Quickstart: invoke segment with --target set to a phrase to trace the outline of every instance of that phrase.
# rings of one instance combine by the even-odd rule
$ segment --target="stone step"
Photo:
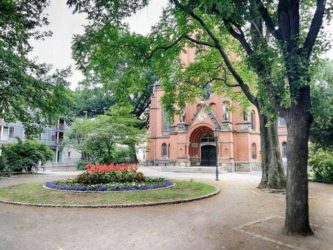
[[[169,172],[186,173],[215,173],[216,169],[217,168],[209,166],[191,167],[171,166],[166,166],[168,167],[162,167],[161,170],[163,172]]]

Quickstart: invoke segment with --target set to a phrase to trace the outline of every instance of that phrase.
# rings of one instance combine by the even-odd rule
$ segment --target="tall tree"
[[[269,107],[268,102],[272,103],[274,108],[287,120],[288,138],[288,158],[285,232],[289,234],[297,234],[308,235],[312,233],[309,223],[307,168],[309,129],[312,119],[310,112],[310,81],[311,77],[310,70],[312,56],[314,52],[315,45],[324,17],[326,1],[311,2],[316,10],[314,14],[309,20],[306,14],[307,20],[301,20],[300,13],[302,6],[305,11],[308,7],[305,3],[301,6],[299,1],[286,1],[280,0],[275,3],[265,4],[259,0],[254,2],[242,1],[226,1],[222,3],[217,1],[211,1],[201,4],[196,1],[172,1],[176,9],[181,10],[193,22],[198,23],[206,36],[203,40],[191,39],[198,44],[204,45],[217,50],[220,54],[229,71],[243,90],[247,91],[248,87],[228,56],[223,43],[216,30],[226,28],[229,32],[242,47],[252,69],[258,76],[258,90],[264,103],[264,107]],[[248,42],[247,29],[253,24],[252,19],[248,19],[246,11],[251,12],[253,7],[257,11],[270,35],[269,42],[257,47]],[[271,69],[279,64],[278,71],[272,71],[281,76],[272,82]],[[238,14],[236,10],[241,11],[243,7],[243,19],[232,18]],[[220,26],[213,22],[212,18],[220,20]],[[273,55],[277,56],[275,58],[267,57]]]
[[[310,93],[311,67],[324,43],[316,43],[325,17],[330,20],[333,2],[327,6],[326,0],[309,1],[289,0],[264,1],[258,0],[251,1],[247,0],[237,1],[229,0],[223,1],[170,0],[169,10],[176,14],[181,12],[183,16],[179,20],[177,29],[184,33],[177,37],[169,30],[163,29],[158,33],[163,35],[169,31],[168,40],[174,41],[159,48],[166,49],[175,46],[184,39],[188,40],[198,45],[205,46],[218,52],[226,67],[244,93],[251,100],[250,88],[229,56],[224,41],[225,36],[223,31],[227,31],[240,46],[242,50],[238,52],[247,59],[249,70],[255,73],[258,78],[258,92],[266,114],[270,114],[270,110],[276,111],[287,120],[288,140],[288,158],[287,181],[285,233],[307,235],[313,234],[309,222],[307,167],[309,130],[312,120],[310,111],[311,103]],[[138,1],[134,4],[125,4],[117,0],[117,7],[108,9],[108,5],[103,5],[103,10],[110,14],[109,20],[115,19],[118,23],[123,17],[145,5],[147,1]],[[250,42],[251,28],[258,31],[261,37],[259,44]],[[256,13],[256,18],[260,19],[268,35],[264,37],[258,24],[253,18],[252,13]],[[191,37],[194,33],[197,37]]]
[[[70,97],[66,88],[68,84],[64,79],[69,74],[68,70],[57,71],[54,73],[50,73],[50,67],[46,65],[37,63],[33,60],[29,59],[28,55],[32,48],[30,43],[31,39],[41,39],[51,34],[48,32],[41,32],[39,28],[48,24],[46,13],[44,11],[48,4],[48,0],[43,0],[39,1],[35,0],[29,1],[7,0],[0,3],[0,99],[0,117],[6,121],[10,121],[19,120],[23,122],[28,133],[32,133],[42,123],[48,123],[53,121],[70,105]]]

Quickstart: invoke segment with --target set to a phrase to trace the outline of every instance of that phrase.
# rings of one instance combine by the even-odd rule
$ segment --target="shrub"
[[[324,150],[322,149],[316,149],[318,150],[313,150],[311,154],[309,159],[309,163],[312,167],[312,171],[314,178],[318,181],[329,182],[333,183],[333,152]]]
[[[10,176],[11,172],[11,171],[8,167],[6,163],[6,160],[4,156],[0,156],[0,176]]]
[[[33,140],[27,140],[23,141],[19,139],[17,143],[5,145],[2,150],[2,155],[5,159],[5,163],[8,168],[13,172],[22,172],[23,170],[26,172],[30,172],[34,169],[38,169],[38,163],[45,164],[49,160],[53,159],[53,153],[51,149],[46,145]]]

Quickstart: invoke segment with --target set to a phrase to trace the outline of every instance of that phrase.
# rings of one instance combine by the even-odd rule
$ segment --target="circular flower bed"
[[[52,189],[71,191],[119,191],[146,190],[168,187],[173,185],[172,181],[161,178],[157,178],[145,177],[142,172],[137,172],[137,167],[128,165],[124,166],[111,164],[111,165],[86,165],[86,171],[75,178],[71,179],[56,181],[50,181],[45,183],[45,187]]]

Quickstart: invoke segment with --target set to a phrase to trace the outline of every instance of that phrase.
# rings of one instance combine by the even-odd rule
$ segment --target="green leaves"
[[[16,143],[5,145],[2,150],[2,154],[1,158],[4,158],[5,163],[12,172],[20,172],[23,170],[26,172],[30,172],[33,168],[37,169],[39,161],[44,164],[49,160],[53,159],[53,153],[51,149],[46,145],[33,140],[26,140],[24,141],[18,140],[18,142]]]
[[[143,130],[138,129],[140,122],[132,113],[132,107],[129,105],[125,106],[115,105],[104,115],[100,115],[91,119],[76,119],[72,124],[71,128],[66,134],[66,140],[68,144],[72,144],[77,149],[82,151],[85,158],[90,161],[95,162],[111,163],[113,158],[114,148],[117,145],[133,145],[140,142],[143,138]]]
[[[28,58],[28,54],[31,50],[30,39],[40,39],[51,34],[39,30],[40,27],[48,23],[44,10],[48,5],[48,1],[44,0],[40,1],[35,0],[29,1],[22,1],[6,0],[0,2],[0,110],[0,117],[6,121],[10,121],[19,120],[23,122],[28,131],[32,131],[40,125],[51,123],[64,113],[69,106],[71,99],[67,89],[68,84],[65,79],[70,73],[68,69],[51,73],[49,65],[37,64],[35,61]]]
[[[328,61],[324,60],[319,64],[316,72],[313,78],[312,84],[311,101],[312,101],[311,112],[314,119],[310,132],[311,141],[315,143],[317,147],[329,149],[333,149],[333,65],[332,61]]]

